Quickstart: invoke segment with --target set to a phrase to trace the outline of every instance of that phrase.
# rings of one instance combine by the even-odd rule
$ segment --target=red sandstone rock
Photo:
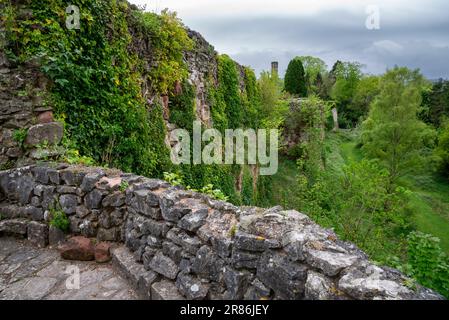
[[[51,111],[47,111],[38,115],[38,123],[42,124],[45,123],[50,123],[54,121],[53,112]]]
[[[68,260],[87,261],[91,261],[95,259],[95,249],[90,239],[81,236],[77,236],[69,239],[66,243],[60,246],[59,249],[62,258]]]
[[[105,263],[110,261],[111,260],[110,249],[111,245],[109,243],[105,242],[99,242],[95,247],[95,259],[97,263]]]
[[[182,93],[182,86],[180,81],[176,81],[175,86],[175,87],[174,91],[175,95],[181,95]]]
[[[102,178],[95,184],[96,188],[100,189],[101,190],[116,190],[120,188],[122,181],[121,177],[117,176],[119,177],[114,177],[108,178],[110,177],[104,177]]]

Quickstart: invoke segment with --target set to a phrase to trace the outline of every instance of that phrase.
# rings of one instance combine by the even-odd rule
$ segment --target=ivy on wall
[[[182,85],[182,92],[179,94],[172,93],[170,96],[170,105],[169,103],[170,116],[169,121],[173,124],[180,128],[186,129],[191,133],[193,129],[193,123],[196,119],[195,92],[194,88],[186,79]]]
[[[189,37],[184,26],[175,13],[165,10],[159,15],[149,12],[145,12],[138,10],[133,10],[131,16],[133,23],[133,27],[137,27],[143,37],[150,35],[151,49],[151,57],[153,60],[153,66],[149,72],[148,77],[151,83],[151,88],[153,94],[169,94],[175,86],[176,82],[181,81],[187,78],[188,72],[184,62],[184,52],[194,49],[194,42]]]
[[[241,195],[236,190],[236,180],[242,168],[238,165],[192,165],[173,168],[169,160],[169,152],[164,143],[166,132],[161,107],[154,98],[167,93],[170,97],[170,122],[191,131],[193,122],[196,118],[195,101],[195,88],[187,82],[188,71],[183,58],[185,50],[192,50],[194,45],[176,14],[164,11],[159,15],[142,11],[122,0],[55,0],[29,1],[21,8],[4,0],[0,0],[7,5],[2,18],[6,27],[6,50],[10,59],[18,64],[36,61],[51,82],[46,102],[52,106],[57,119],[65,124],[65,145],[77,150],[81,156],[91,157],[98,164],[153,177],[162,177],[164,171],[178,170],[187,184],[194,188],[200,189],[209,183],[220,189],[234,202],[250,204],[252,197],[252,178],[248,170],[244,170],[244,189]],[[248,68],[241,69],[228,55],[217,56],[218,68],[218,84],[211,80],[207,91],[214,127],[223,132],[228,128],[258,128],[257,116],[260,103],[260,96],[254,71]],[[80,30],[66,28],[67,5],[74,5],[80,8]],[[182,84],[182,94],[176,95],[172,90],[177,82]]]
[[[260,101],[255,72],[248,68],[244,68],[244,89],[240,89],[240,75],[236,63],[226,55],[217,56],[218,66],[218,85],[210,78],[207,87],[207,99],[211,107],[211,113],[214,127],[223,133],[226,128],[257,128],[256,116]],[[238,192],[236,186],[241,169],[241,165],[181,165],[177,169],[184,183],[191,188],[199,189],[203,186],[210,184],[220,189],[233,203],[238,204],[244,203],[250,205],[253,201],[252,178],[250,170],[244,170],[243,183],[243,192]],[[186,81],[182,84],[182,93],[178,95],[173,94],[170,98],[170,122],[175,124],[179,127],[192,132],[192,122],[196,119],[195,100],[194,88]]]
[[[244,69],[245,74],[244,75],[245,90],[242,96],[242,100],[244,116],[244,123],[245,127],[256,129],[260,126],[260,119],[261,114],[260,110],[261,106],[261,98],[259,88],[257,82],[256,76],[253,70],[246,66]]]
[[[227,129],[243,128],[243,112],[240,88],[239,85],[239,76],[235,62],[228,55],[221,55],[217,57],[218,63],[218,85],[215,89],[212,85],[209,91],[209,98],[211,101],[211,113],[214,120],[214,127],[223,132]]]
[[[37,60],[42,67],[42,71],[52,80],[48,102],[53,108],[58,119],[65,122],[66,134],[75,148],[83,155],[92,157],[97,163],[151,176],[162,176],[162,172],[169,166],[168,149],[164,145],[165,131],[161,107],[154,103],[148,104],[147,97],[142,94],[143,83],[150,83],[150,95],[156,96],[165,93],[178,81],[182,81],[188,75],[183,59],[183,50],[191,48],[192,44],[183,26],[174,14],[165,11],[160,15],[145,13],[135,8],[131,8],[126,1],[90,0],[43,0],[28,2],[25,6],[32,14],[23,14],[23,10],[10,4],[7,11],[7,52],[10,59],[19,63]],[[150,43],[153,61],[150,70],[146,70],[141,58],[132,46],[131,30],[140,30]],[[66,8],[69,4],[79,6],[81,15],[79,30],[66,28]]]

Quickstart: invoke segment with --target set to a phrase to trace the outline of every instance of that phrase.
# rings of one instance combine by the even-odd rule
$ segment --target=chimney
[[[279,63],[276,61],[275,61],[271,63],[271,75],[274,76],[275,74],[278,75],[278,71]]]

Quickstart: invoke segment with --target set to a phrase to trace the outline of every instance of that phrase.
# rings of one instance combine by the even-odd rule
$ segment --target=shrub
[[[172,173],[164,172],[164,178],[166,181],[174,186],[182,185],[183,181],[182,182],[182,178],[179,174],[175,173]]]
[[[90,166],[95,165],[95,161],[90,157],[80,155],[78,150],[72,149],[65,149],[64,155],[63,155],[61,160],[70,164],[77,164],[81,165]]]
[[[24,146],[24,145],[27,135],[28,132],[27,129],[16,129],[13,134],[13,138],[19,145],[22,149]]]
[[[59,207],[55,207],[50,209],[51,218],[50,223],[50,225],[66,233],[69,231],[70,227],[70,221],[65,213]]]
[[[120,185],[119,191],[120,190],[121,192],[125,192],[128,189],[129,185],[130,184],[126,181],[122,181]]]
[[[213,184],[207,184],[207,185],[203,187],[198,190],[193,188],[189,186],[185,186],[187,190],[195,191],[206,194],[218,200],[228,201],[228,198],[222,191],[218,189],[214,189],[214,188]],[[184,184],[183,179],[181,175],[177,173],[172,173],[164,172],[164,179],[168,182],[174,186],[179,186]]]
[[[399,188],[393,194],[388,191],[389,186],[388,173],[380,168],[375,162],[366,160],[359,162],[351,162],[342,168],[342,172],[326,172],[319,175],[311,185],[304,175],[299,175],[299,193],[300,209],[311,216],[318,223],[334,229],[345,240],[355,243],[378,261],[384,262],[386,258],[385,253],[401,255],[403,253],[404,237],[409,231],[410,226],[407,222],[407,191]]]
[[[421,93],[427,82],[418,70],[412,70],[396,67],[387,72],[380,81],[380,93],[371,105],[368,119],[364,122],[362,135],[363,149],[369,157],[379,160],[388,171],[391,185],[396,184],[399,178],[420,168],[427,163],[428,150],[433,144],[434,131],[417,118],[421,103]]]
[[[422,120],[437,127],[441,125],[445,118],[449,117],[449,81],[440,79],[438,82],[434,83],[431,89],[423,91],[423,107],[420,113],[420,116]]]
[[[413,232],[408,237],[408,257],[412,272],[412,276],[418,280],[423,285],[439,292],[449,299],[449,267],[448,258],[439,245],[439,239],[430,235],[419,232]]]
[[[227,201],[228,199],[228,197],[224,195],[224,194],[221,190],[217,189],[214,189],[214,186],[211,184],[206,185],[206,186],[199,190],[200,192],[208,195],[218,200]]]

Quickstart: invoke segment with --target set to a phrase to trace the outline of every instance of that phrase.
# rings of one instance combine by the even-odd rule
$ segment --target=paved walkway
[[[40,249],[33,247],[25,241],[7,238],[0,238],[0,300],[18,299],[23,300],[126,300],[137,299],[135,293],[124,279],[115,272],[110,264],[97,264],[93,262],[75,262],[62,260],[56,250],[48,249]],[[79,287],[77,287],[77,279],[79,279]],[[79,277],[76,276],[79,269]]]

